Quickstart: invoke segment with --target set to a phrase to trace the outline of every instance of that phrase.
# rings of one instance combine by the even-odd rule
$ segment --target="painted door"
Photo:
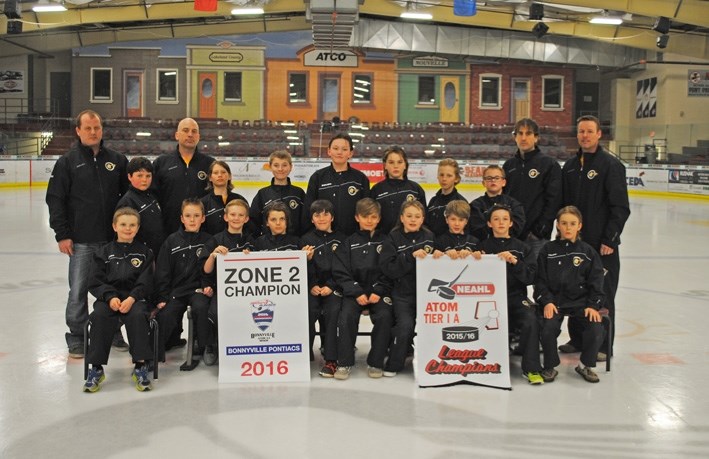
[[[124,74],[124,96],[125,116],[130,117],[143,117],[143,71],[126,71]]]
[[[217,84],[216,86],[217,77],[216,73],[209,72],[211,73],[199,73],[198,82],[199,80],[199,118],[217,118],[216,102]]]
[[[459,77],[440,77],[440,92],[441,96],[440,115],[440,122],[460,122],[459,105]]]
[[[335,116],[340,117],[340,110],[339,106],[340,96],[340,76],[322,75],[320,79],[320,93],[319,116],[321,120],[330,120]]]
[[[511,119],[509,120],[513,123],[523,118],[530,118],[530,83],[529,79],[517,78],[512,78],[512,95],[513,97]]]
[[[65,117],[71,117],[71,72],[50,72],[50,96],[52,103],[51,110],[54,114],[54,116]]]

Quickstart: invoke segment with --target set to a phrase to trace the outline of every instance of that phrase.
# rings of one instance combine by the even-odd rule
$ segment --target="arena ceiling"
[[[652,28],[659,16],[670,19],[669,41],[663,51],[695,59],[709,60],[709,0],[550,0],[533,2],[529,0],[503,0],[477,1],[477,14],[469,17],[453,15],[453,0],[243,0],[218,1],[216,12],[195,11],[195,1],[138,0],[43,0],[20,2],[22,33],[6,34],[8,17],[0,15],[0,56],[31,54],[50,57],[52,53],[78,47],[142,40],[215,36],[314,29],[311,7],[334,4],[336,9],[355,7],[354,18],[342,13],[325,15],[326,20],[337,25],[366,18],[399,22],[401,13],[408,10],[430,13],[434,18],[427,23],[483,29],[529,33],[530,40],[536,39],[531,29],[540,21],[529,21],[529,10],[532,3],[544,4],[543,22],[548,28],[545,37],[569,37],[650,51],[659,51],[656,41],[661,34]],[[600,14],[623,17],[623,24],[618,26],[589,24],[590,17]],[[266,13],[262,16],[234,16],[230,10],[240,6],[261,6]],[[67,12],[35,13],[31,8],[39,3],[65,4]]]

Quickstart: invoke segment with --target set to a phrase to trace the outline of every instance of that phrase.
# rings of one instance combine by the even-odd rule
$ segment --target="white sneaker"
[[[351,367],[347,366],[338,366],[335,371],[334,378],[340,380],[345,380],[349,378],[351,370]]]
[[[381,368],[373,367],[369,366],[371,367],[368,367],[368,376],[371,378],[377,379],[382,377],[383,376],[383,372]]]
[[[386,377],[395,377],[397,374],[397,372],[387,371],[385,369],[382,373],[383,376]]]

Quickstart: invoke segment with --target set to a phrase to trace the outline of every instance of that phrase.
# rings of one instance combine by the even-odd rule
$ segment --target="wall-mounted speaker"
[[[544,5],[535,3],[530,4],[529,13],[529,19],[532,20],[542,20],[544,16]]]
[[[532,32],[536,38],[541,38],[545,35],[546,35],[549,29],[549,28],[546,24],[542,22],[539,22],[533,27]]]
[[[658,48],[662,49],[666,48],[669,41],[669,35],[662,35],[657,38],[656,44]]]
[[[669,18],[665,17],[658,17],[653,26],[652,30],[656,31],[662,34],[667,34],[670,30],[671,22]]]

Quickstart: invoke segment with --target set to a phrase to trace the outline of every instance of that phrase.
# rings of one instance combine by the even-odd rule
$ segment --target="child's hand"
[[[314,246],[309,245],[302,247],[302,250],[306,252],[307,260],[311,260],[314,254]]]
[[[498,257],[504,261],[513,265],[517,265],[517,259],[512,253],[508,251],[503,251],[505,252],[499,252]]]
[[[333,291],[330,287],[326,286],[322,286],[320,290],[320,296],[328,296],[333,293]]]
[[[356,298],[357,305],[358,304],[363,307],[368,305],[368,299],[366,295],[364,294],[361,295]]]
[[[370,304],[374,304],[378,303],[381,299],[382,298],[378,295],[374,293],[371,293],[369,297],[368,302]]]
[[[420,258],[422,259],[426,257],[428,255],[426,251],[422,249],[417,249],[419,250],[414,251],[412,255],[416,258]]]
[[[449,258],[453,259],[457,259],[460,257],[460,253],[456,250],[455,249],[451,249],[445,252],[445,253]],[[434,259],[435,257],[435,252],[434,254]]]
[[[586,307],[584,311],[584,315],[592,322],[601,322],[601,317],[600,313],[596,310],[590,307]]]
[[[545,319],[552,319],[556,313],[557,314],[558,314],[558,310],[556,306],[552,303],[548,303],[548,304],[544,306],[544,310],[543,314]]]
[[[471,251],[467,249],[463,249],[458,252],[459,258],[463,259],[468,257],[472,255],[472,251]]]
[[[479,251],[473,251],[475,252],[471,252],[471,256],[476,260],[480,260],[483,254],[483,252]]]
[[[202,288],[202,293],[206,296],[211,298],[213,296],[214,292],[213,288],[209,286]]]
[[[160,302],[156,304],[156,307],[159,309],[161,309],[165,307],[166,303],[167,302]]]
[[[221,246],[217,246],[212,253],[212,257],[213,255],[216,259],[216,255],[220,254],[221,255],[226,255],[228,252],[228,248],[220,245]]]
[[[121,302],[119,307],[118,312],[125,314],[129,312],[135,302],[134,298],[129,296],[124,300]]]
[[[321,287],[316,285],[311,288],[310,293],[314,296],[320,296],[321,291]]]
[[[110,300],[109,305],[110,309],[114,311],[119,311],[121,304],[121,302],[119,298],[117,297],[115,297]]]
[[[434,259],[438,259],[444,255],[444,252],[443,252],[439,250],[435,250],[432,255]]]
[[[250,254],[251,251],[248,249],[244,249],[242,252],[242,253],[247,255]]]

